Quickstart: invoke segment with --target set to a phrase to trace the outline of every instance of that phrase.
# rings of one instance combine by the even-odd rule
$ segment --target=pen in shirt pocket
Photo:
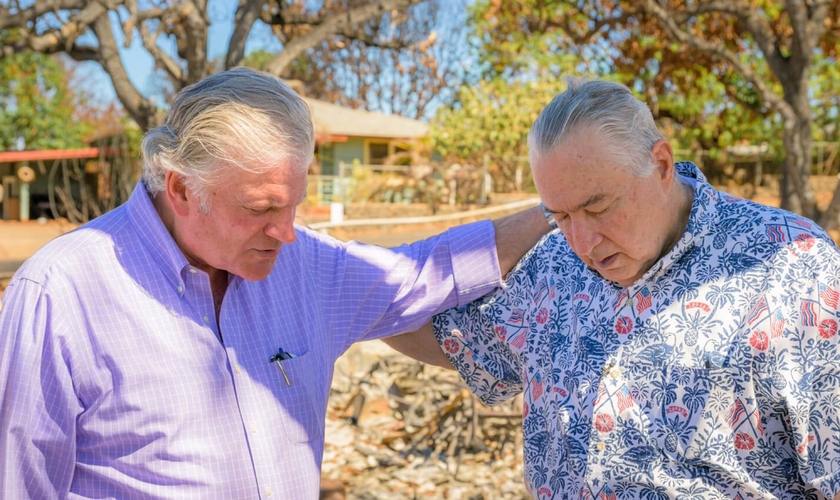
[[[291,385],[290,381],[286,372],[282,364],[282,361],[294,358],[297,356],[289,352],[284,351],[282,347],[278,348],[278,353],[270,357],[269,362],[274,363],[278,366],[288,387]]]

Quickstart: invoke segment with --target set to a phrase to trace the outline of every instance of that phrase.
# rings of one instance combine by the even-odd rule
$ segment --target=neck
[[[217,316],[228,284],[228,275],[227,271],[210,267],[198,261],[187,251],[180,236],[174,212],[168,202],[164,193],[159,193],[151,197],[153,205],[159,216],[164,226],[172,237],[179,249],[191,265],[204,271],[208,274],[210,280]]]
[[[689,221],[694,198],[694,191],[691,185],[683,183],[678,177],[675,179],[676,185],[673,207],[675,216],[672,227],[673,229],[666,240],[660,258],[668,253],[677,243],[681,238],[685,232]]]
[[[224,271],[220,271],[210,278],[211,288],[212,293],[217,325],[220,325],[219,320],[220,312],[225,293],[228,285],[229,279],[228,273]]]
[[[172,210],[167,201],[164,193],[158,193],[154,195],[149,194],[153,205],[166,229],[174,237],[174,215]]]

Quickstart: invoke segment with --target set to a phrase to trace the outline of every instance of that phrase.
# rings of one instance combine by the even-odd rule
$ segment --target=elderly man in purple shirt
[[[334,362],[352,343],[418,329],[436,312],[477,299],[499,285],[500,277],[548,228],[537,208],[493,223],[482,222],[453,229],[432,239],[393,249],[341,242],[293,224],[296,206],[306,197],[306,170],[315,147],[312,124],[306,103],[277,79],[251,70],[237,69],[211,76],[177,95],[165,124],[148,132],[143,140],[144,178],[125,205],[46,245],[19,270],[6,289],[0,323],[0,497],[5,498],[115,498],[172,499],[317,498],[324,437],[324,418]],[[506,241],[497,256],[494,241]]]

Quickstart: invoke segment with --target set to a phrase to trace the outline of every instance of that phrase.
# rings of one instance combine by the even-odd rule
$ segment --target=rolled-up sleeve
[[[483,221],[450,229],[444,234],[448,241],[453,281],[456,292],[457,306],[467,304],[489,293],[501,285],[501,276],[495,242],[495,231],[491,221]]]
[[[471,390],[487,405],[499,404],[523,392],[523,353],[526,346],[534,311],[526,297],[531,297],[534,284],[533,263],[538,261],[540,255],[531,250],[508,275],[504,283],[493,292],[469,304],[452,308],[433,317],[433,329],[436,337],[443,350]]]
[[[523,391],[521,375],[522,364],[518,354],[512,351],[505,341],[505,336],[508,332],[504,317],[510,317],[511,311],[504,299],[504,291],[499,291],[489,296],[462,307],[453,308],[435,316],[433,320],[433,328],[438,342],[467,385],[483,403],[492,406],[504,402]]]

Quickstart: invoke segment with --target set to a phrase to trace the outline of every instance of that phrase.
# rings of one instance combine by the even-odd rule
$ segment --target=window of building
[[[389,155],[389,143],[382,143],[368,142],[368,163],[375,165],[382,165],[384,161]]]

